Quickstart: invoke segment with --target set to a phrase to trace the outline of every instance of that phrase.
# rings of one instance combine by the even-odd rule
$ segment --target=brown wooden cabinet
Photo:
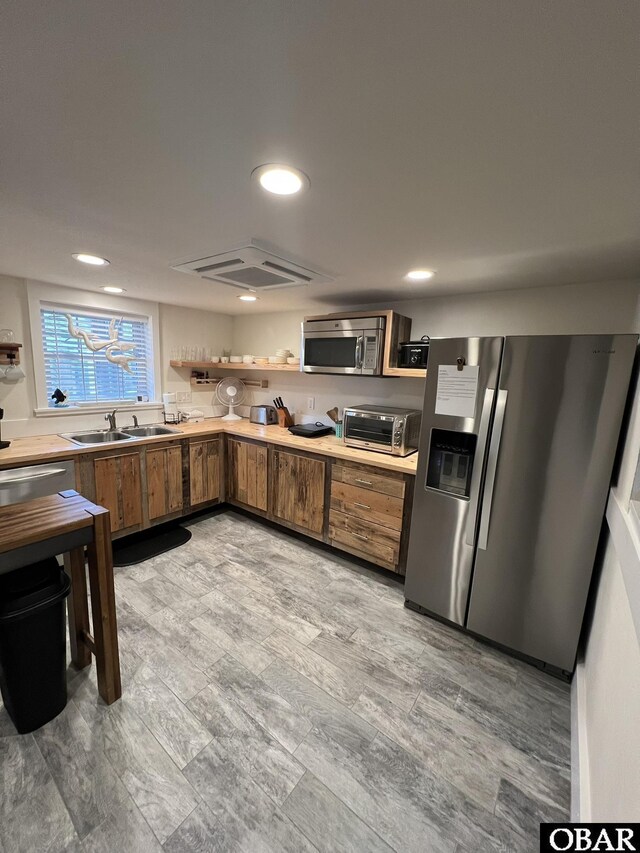
[[[324,460],[277,449],[273,451],[273,463],[271,482],[272,489],[270,507],[274,519],[286,522],[302,530],[316,534],[322,534],[324,525],[325,485],[325,476],[326,464]]]
[[[97,504],[109,510],[112,533],[140,526],[143,520],[142,508],[140,451],[92,458],[95,486],[95,499]]]
[[[179,443],[158,448],[152,446],[146,450],[146,472],[148,515],[150,522],[183,509],[182,448]]]
[[[117,538],[225,500],[347,552],[402,575],[405,570],[414,478],[408,473],[383,469],[375,465],[327,456],[233,435],[216,436],[211,438],[182,436],[128,448],[104,450],[83,454],[77,465],[78,490],[90,500],[109,509],[112,535]]]
[[[220,499],[220,467],[221,463],[220,454],[220,438],[206,440],[195,440],[190,442],[189,447],[190,479],[190,502],[191,506],[213,501]]]
[[[403,572],[410,507],[406,499],[406,481],[401,473],[377,471],[371,467],[344,462],[335,462],[332,467],[331,495],[328,534],[328,541],[333,545],[396,572]]]
[[[268,508],[267,484],[268,454],[267,447],[234,438],[227,438],[227,494],[228,498],[253,508],[266,512]]]

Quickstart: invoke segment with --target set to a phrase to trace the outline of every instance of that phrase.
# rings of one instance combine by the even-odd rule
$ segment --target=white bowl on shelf
[[[267,357],[254,357],[254,362],[257,364],[265,365],[269,363],[269,358]]]
[[[211,356],[210,360],[211,362],[211,363],[215,364],[219,363],[220,359],[220,356]]]
[[[242,360],[243,364],[253,364],[254,362],[254,356],[252,355],[243,355]]]
[[[243,358],[240,356],[231,356],[230,359],[230,363],[239,364],[243,363]]]
[[[288,357],[292,355],[291,351],[287,349],[279,349],[277,350],[276,351],[276,355],[279,356],[287,358]]]
[[[268,360],[270,364],[285,364],[286,362],[286,357],[277,355],[273,356],[268,356]]]

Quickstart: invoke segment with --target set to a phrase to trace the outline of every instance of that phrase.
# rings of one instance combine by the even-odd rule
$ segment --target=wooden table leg
[[[94,517],[94,540],[88,547],[90,586],[98,687],[99,693],[107,704],[111,704],[122,696],[119,659],[115,597],[114,588],[110,522],[108,510],[98,507],[92,513]]]
[[[83,638],[90,633],[84,546],[65,553],[64,558],[65,569],[71,580],[71,592],[67,600],[69,624],[69,632],[72,662],[79,670],[91,664],[91,652]]]

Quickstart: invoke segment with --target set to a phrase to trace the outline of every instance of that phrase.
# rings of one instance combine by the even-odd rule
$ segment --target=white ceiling
[[[2,98],[0,218],[0,272],[91,289],[106,283],[124,286],[130,296],[237,313],[397,300],[435,294],[639,277],[639,3],[635,0],[233,0],[65,0],[4,0],[0,21]],[[261,240],[287,256],[336,275],[336,283],[272,292],[250,307],[236,300],[239,291],[169,270],[171,261],[226,251],[249,237]],[[290,162],[310,175],[311,189],[297,199],[267,196],[248,177],[255,166],[269,161]],[[86,269],[70,258],[78,250],[104,255],[113,263],[105,270]],[[438,275],[425,285],[407,284],[401,276],[415,265],[437,268]]]

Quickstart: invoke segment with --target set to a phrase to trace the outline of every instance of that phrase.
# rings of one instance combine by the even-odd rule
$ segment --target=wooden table
[[[80,669],[90,664],[92,653],[96,659],[98,690],[105,703],[111,704],[121,697],[121,689],[109,511],[87,500],[73,489],[56,494],[0,508],[0,574],[20,568],[48,557],[64,554],[65,568],[71,579],[71,593],[68,600],[69,628],[72,662]],[[88,554],[89,584],[93,622],[93,637],[90,630],[85,562],[85,546]]]

